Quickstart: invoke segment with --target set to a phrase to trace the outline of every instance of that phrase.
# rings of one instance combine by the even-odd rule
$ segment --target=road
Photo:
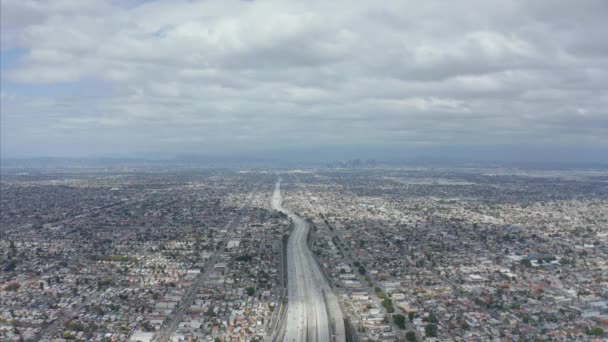
[[[290,212],[282,207],[282,199],[280,190],[281,180],[276,183],[271,203],[272,208],[288,215],[294,224],[294,228],[289,237],[287,248],[288,282],[288,300],[287,315],[284,328],[283,341],[294,342],[314,341],[327,342],[334,340],[343,341],[345,335],[342,314],[338,307],[326,304],[326,296],[333,296],[333,292],[327,283],[313,257],[312,253],[307,244],[308,223],[300,217]],[[334,321],[333,328],[330,323]]]
[[[188,289],[178,305],[158,332],[154,341],[161,342],[169,341],[172,335],[174,334],[187,311],[193,303],[199,290],[212,271],[213,267],[219,260],[221,254],[221,250],[226,246],[229,240],[233,238],[233,233],[235,228],[241,221],[244,215],[251,206],[252,202],[257,191],[257,187],[249,196],[246,204],[241,207],[237,216],[228,223],[225,228],[228,232],[222,241],[222,248],[216,251],[212,257],[207,261],[203,272],[198,275]]]
[[[365,289],[370,292],[372,300],[375,302],[378,307],[382,309],[383,314],[388,315],[385,308],[384,308],[380,299],[375,293],[376,286],[377,287],[384,291],[386,290],[380,281],[377,280],[374,275],[370,274],[366,276],[362,275],[357,272],[354,272],[358,279],[364,287],[361,289]],[[407,318],[405,321],[406,329],[400,329],[392,319],[389,319],[389,323],[392,327],[392,331],[401,339],[405,339],[405,335],[407,331],[412,331],[416,333],[417,341],[422,341],[422,338],[412,323]],[[354,265],[356,262],[360,262],[359,258],[354,258],[350,250],[344,250],[342,251],[344,258],[348,264]],[[308,202],[311,210],[311,212],[326,212],[322,206],[321,206],[320,210],[312,210],[314,209],[310,198],[312,198],[311,194],[307,191]],[[328,229],[332,232],[330,237],[340,240],[344,238],[334,229]],[[407,317],[407,313],[402,311],[399,307],[395,307],[396,313],[402,314]],[[352,192],[346,192],[351,196],[358,198],[359,196]],[[351,335],[351,337],[355,337],[355,341],[359,337],[357,336]],[[330,225],[326,222],[326,226]]]

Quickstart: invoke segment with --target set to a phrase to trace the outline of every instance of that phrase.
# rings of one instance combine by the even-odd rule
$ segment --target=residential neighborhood
[[[602,340],[608,328],[608,188],[605,175],[570,173],[528,176],[507,170],[418,170],[378,169],[283,170],[240,172],[218,170],[143,172],[130,171],[66,173],[55,171],[8,172],[2,176],[2,208],[0,338],[7,341],[270,341],[280,339],[288,317],[288,305],[297,299],[288,297],[288,242],[293,226],[289,216],[270,207],[274,184],[280,176],[283,207],[305,219],[309,228],[307,244],[333,293],[342,312],[347,338],[353,341],[457,341]]]

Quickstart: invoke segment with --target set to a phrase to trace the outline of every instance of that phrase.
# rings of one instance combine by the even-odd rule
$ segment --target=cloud
[[[505,1],[498,3],[476,0],[456,2],[430,1],[415,4],[406,2],[288,1],[222,2],[200,1],[44,1],[2,0],[2,54],[19,49],[21,58],[2,70],[2,152],[9,153],[33,152],[63,154],[85,150],[95,153],[110,153],[119,145],[123,151],[198,151],[291,145],[391,145],[398,146],[470,144],[483,145],[519,143],[608,146],[608,51],[602,39],[608,32],[604,19],[608,13],[606,1]],[[71,92],[51,91],[69,83]]]

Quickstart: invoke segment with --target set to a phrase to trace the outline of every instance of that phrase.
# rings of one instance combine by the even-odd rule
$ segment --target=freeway
[[[283,329],[283,341],[293,342],[310,341],[328,342],[333,340],[344,341],[344,330],[342,314],[338,306],[327,304],[326,296],[334,296],[332,291],[319,269],[307,244],[307,238],[309,226],[305,220],[282,207],[282,199],[280,189],[281,179],[279,179],[275,186],[270,206],[275,210],[286,213],[294,224],[294,228],[290,235],[287,247],[288,287],[288,298],[287,315]],[[334,322],[333,329],[329,322]]]

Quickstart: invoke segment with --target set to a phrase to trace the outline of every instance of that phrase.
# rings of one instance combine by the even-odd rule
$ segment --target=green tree
[[[253,296],[255,292],[255,288],[251,287],[247,287],[246,290],[247,295],[252,296]]]
[[[393,316],[393,320],[396,325],[401,329],[405,329],[405,318],[404,316],[400,314],[397,314]]]
[[[599,336],[597,337],[603,336],[604,332],[600,327],[595,327],[587,331],[587,334],[593,336]]]
[[[252,256],[248,255],[241,255],[236,258],[236,261],[244,262],[248,262],[252,260]]]
[[[382,302],[382,304],[385,308],[387,311],[387,313],[392,313],[394,312],[394,308],[392,302],[392,300],[388,298],[384,298]]]
[[[386,297],[386,296],[381,290],[379,287],[376,287],[375,290],[375,294],[381,299],[385,299]]]
[[[365,275],[366,271],[366,270],[363,266],[359,266],[358,268],[358,272],[362,275]]]
[[[84,326],[81,322],[77,321],[70,321],[66,326],[68,329],[76,331],[82,331],[84,330]]]
[[[437,325],[433,323],[429,323],[425,328],[425,335],[428,337],[436,337],[437,335]]]
[[[407,341],[411,342],[415,342],[416,340],[416,334],[412,331],[408,331],[405,336]]]

